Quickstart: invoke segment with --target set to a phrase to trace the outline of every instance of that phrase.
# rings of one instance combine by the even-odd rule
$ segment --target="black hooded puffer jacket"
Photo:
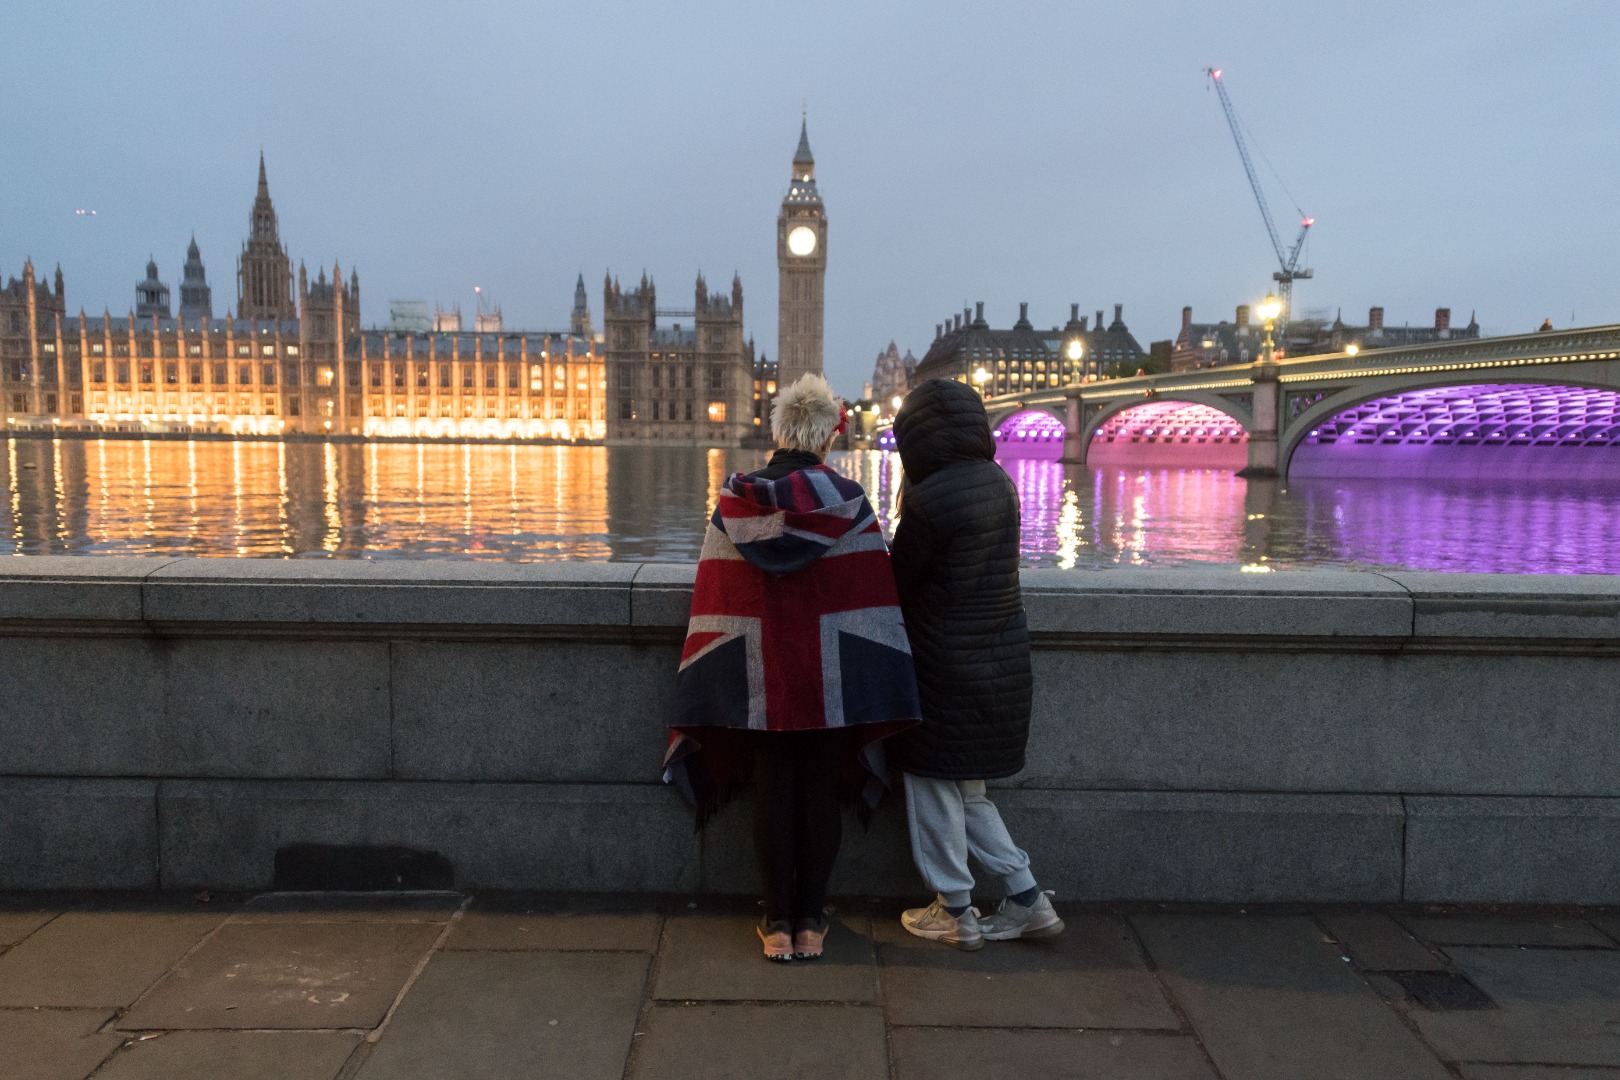
[[[909,487],[901,501],[901,520],[892,543],[892,563],[915,662],[924,723],[889,741],[889,761],[905,772],[949,780],[988,779],[1010,776],[1023,768],[1031,708],[1032,684],[1028,630],[1019,585],[1020,516],[1017,492],[1009,477],[994,460],[994,443],[980,394],[963,384],[935,378],[912,390],[895,420],[894,431]]]

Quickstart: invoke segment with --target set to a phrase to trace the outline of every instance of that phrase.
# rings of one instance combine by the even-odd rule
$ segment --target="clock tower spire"
[[[815,180],[815,162],[808,142],[807,118],[802,121],[800,140],[793,158],[789,191],[783,200],[778,219],[777,248],[779,271],[778,386],[786,387],[806,373],[823,374],[823,289],[826,265],[827,217]]]

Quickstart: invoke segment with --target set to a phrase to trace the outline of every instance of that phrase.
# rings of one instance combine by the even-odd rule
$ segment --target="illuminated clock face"
[[[814,252],[817,244],[817,235],[810,227],[800,226],[791,230],[787,238],[788,249],[795,256],[808,256]]]

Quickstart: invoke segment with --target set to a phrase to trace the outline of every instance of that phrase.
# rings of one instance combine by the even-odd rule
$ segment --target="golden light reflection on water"
[[[0,553],[194,554],[275,557],[690,560],[697,557],[707,517],[727,474],[763,465],[764,452],[740,451],[419,443],[334,444],[257,442],[7,439]],[[1005,463],[1021,497],[1025,564],[1066,568],[1213,563],[1265,568],[1311,565],[1398,567],[1499,572],[1620,572],[1620,546],[1612,543],[1620,492],[1573,485],[1491,486],[1405,481],[1244,482],[1225,469],[1083,468],[1029,460]],[[863,484],[881,521],[891,532],[901,515],[899,462],[891,452],[835,453],[830,464]]]

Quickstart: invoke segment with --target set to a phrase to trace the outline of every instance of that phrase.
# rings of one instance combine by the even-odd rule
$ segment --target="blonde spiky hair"
[[[819,374],[808,373],[780,392],[774,401],[771,414],[772,433],[779,447],[820,453],[840,421],[840,407],[828,381]]]

